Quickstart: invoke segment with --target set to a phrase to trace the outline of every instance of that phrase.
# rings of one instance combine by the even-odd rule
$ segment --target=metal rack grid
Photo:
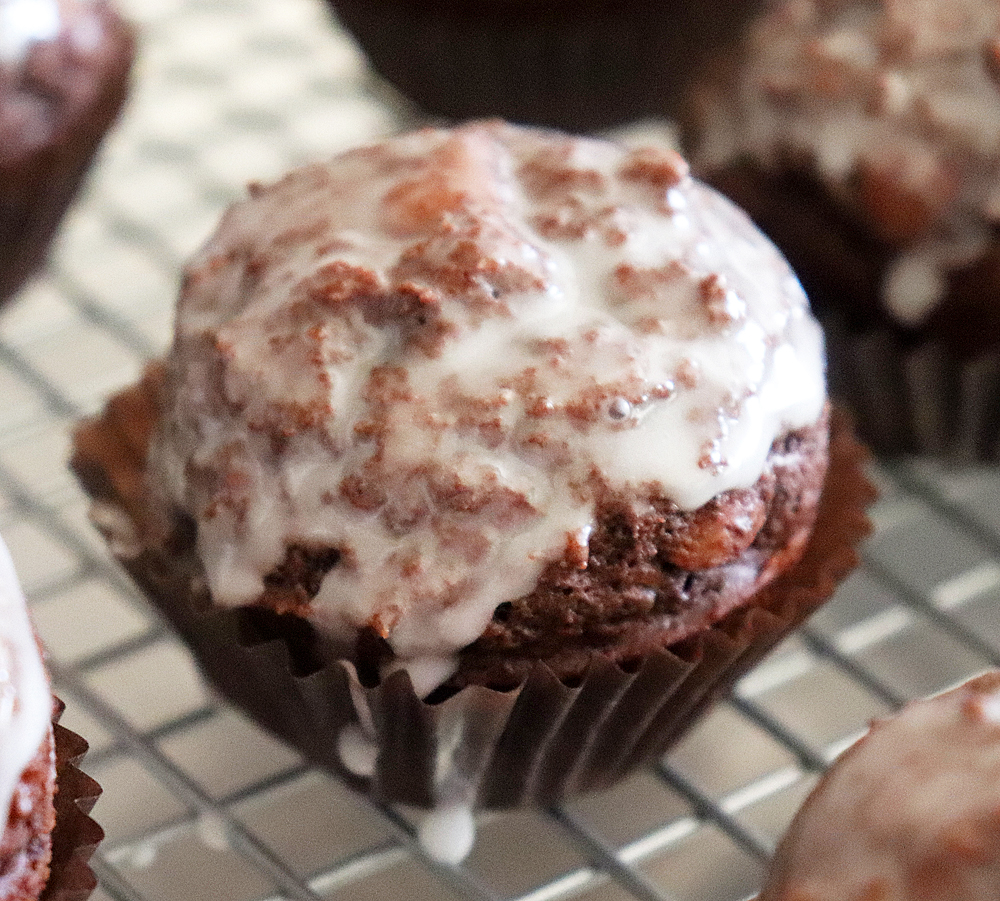
[[[408,898],[543,901],[548,899],[710,901],[747,898],[757,888],[769,852],[818,772],[875,717],[916,696],[932,693],[1000,661],[1000,472],[986,468],[949,471],[918,461],[873,469],[883,491],[863,566],[814,620],[759,667],[660,764],[613,789],[554,809],[481,816],[475,851],[461,867],[443,867],[425,859],[413,840],[413,812],[372,806],[268,736],[206,690],[184,649],[108,560],[101,541],[86,522],[86,501],[65,468],[69,428],[167,345],[178,265],[206,236],[220,211],[250,179],[269,179],[304,159],[322,156],[409,124],[409,113],[367,74],[360,54],[329,20],[321,0],[132,0],[129,11],[145,34],[132,104],[64,229],[49,269],[0,319],[0,527],[11,548],[50,658],[56,689],[69,704],[65,722],[93,744],[85,766],[106,788],[95,813],[109,834],[94,863],[101,880],[97,901]]]

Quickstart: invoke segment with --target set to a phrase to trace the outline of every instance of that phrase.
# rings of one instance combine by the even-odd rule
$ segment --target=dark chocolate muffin
[[[79,186],[102,137],[117,116],[126,95],[134,47],[133,32],[105,0],[0,0],[0,304],[9,299],[43,260],[58,223]]]
[[[749,30],[739,55],[698,88],[689,111],[688,141],[695,170],[743,206],[788,256],[829,334],[831,391],[851,402],[863,433],[882,453],[932,451],[962,457],[994,458],[1000,450],[1000,366],[1000,306],[993,301],[1000,283],[1000,155],[996,138],[1000,131],[1000,8],[972,0],[919,2],[853,2],[849,0],[785,0],[763,15]]]
[[[233,207],[185,275],[172,351],[166,362],[77,432],[74,466],[95,500],[94,517],[124,564],[187,638],[212,679],[263,722],[377,795],[433,807],[515,804],[607,783],[663,748],[693,715],[826,596],[851,564],[869,491],[843,428],[835,442],[838,524],[814,534],[831,456],[821,337],[798,283],[778,254],[729,202],[690,178],[680,157],[664,148],[633,149],[492,122],[406,135],[298,170]],[[463,730],[453,767],[434,764],[449,727]]]
[[[430,114],[458,119],[496,115],[516,121],[584,131],[612,126],[670,111],[686,85],[688,77],[709,50],[730,39],[760,3],[722,0],[694,3],[665,0],[363,0],[330,0],[339,20],[356,36],[378,72]]]

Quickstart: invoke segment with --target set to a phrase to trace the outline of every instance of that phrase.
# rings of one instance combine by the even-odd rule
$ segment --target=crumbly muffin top
[[[989,673],[941,696],[911,703],[895,718],[874,723],[871,731],[835,763],[801,810],[779,849],[768,883],[757,901],[983,901],[996,898],[1000,871],[1000,674]]]
[[[824,403],[823,343],[800,286],[776,251],[728,201],[689,177],[683,160],[664,148],[633,149],[492,123],[478,123],[454,130],[424,130],[303,168],[233,207],[187,272],[180,300],[161,431],[154,443],[151,484],[164,486],[167,506],[192,515],[213,599],[224,606],[253,603],[276,567],[319,553],[328,571],[303,612],[338,636],[370,625],[404,661],[438,661],[478,637],[498,604],[529,592],[545,564],[576,549],[584,562],[597,494],[668,498],[684,509],[696,509],[724,490],[754,484],[776,437],[819,419]]]
[[[711,171],[744,156],[771,167],[780,159],[813,167],[831,194],[900,252],[885,278],[883,293],[887,308],[905,325],[918,325],[946,293],[945,272],[979,255],[1000,213],[1000,5],[979,0],[780,0],[749,29],[738,66],[721,90],[710,89],[698,105],[699,146],[692,156],[701,171]]]
[[[0,810],[4,810],[3,824],[15,790],[25,769],[36,755],[48,730],[52,709],[52,701],[38,646],[11,558],[5,545],[0,540]]]

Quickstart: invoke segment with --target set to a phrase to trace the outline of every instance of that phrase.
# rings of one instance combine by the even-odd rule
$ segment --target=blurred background
[[[360,51],[317,0],[123,0],[119,4],[142,32],[132,95],[121,121],[105,143],[83,193],[66,218],[47,268],[0,316],[0,531],[10,546],[50,659],[56,690],[69,705],[63,722],[92,742],[85,767],[105,788],[94,814],[108,834],[93,864],[101,879],[97,901],[248,901],[252,899],[446,899],[736,901],[753,895],[774,844],[821,769],[875,718],[913,697],[935,692],[1000,661],[1000,475],[992,468],[945,469],[922,460],[872,465],[882,492],[862,567],[808,627],[782,646],[655,768],[639,773],[614,790],[553,809],[480,816],[477,847],[459,868],[432,864],[413,842],[413,811],[374,807],[299,758],[207,691],[186,652],[113,565],[87,519],[87,502],[66,468],[70,427],[167,347],[180,268],[248,180],[269,180],[305,160],[323,157],[423,121],[419,113],[371,74]],[[649,120],[628,132],[667,139],[668,123]]]

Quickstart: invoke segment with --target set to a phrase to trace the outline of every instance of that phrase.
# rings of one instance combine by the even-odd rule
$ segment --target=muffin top
[[[749,158],[769,168],[780,162],[811,168],[847,213],[861,219],[876,236],[901,251],[884,281],[884,301],[902,325],[918,326],[947,291],[945,273],[980,254],[1000,213],[1000,6],[978,0],[780,0],[749,29],[739,61],[722,89],[710,88],[696,105],[698,146],[693,155],[700,171],[713,171],[736,159]]]
[[[911,703],[895,718],[876,722],[869,733],[836,762],[804,805],[778,850],[767,884],[757,901],[985,901],[996,897],[1000,870],[1000,673],[989,673],[938,697]]]
[[[227,606],[254,603],[269,583],[304,560],[327,573],[296,609],[338,637],[373,627],[403,661],[443,659],[481,634],[497,605],[528,593],[546,563],[575,552],[584,563],[597,497],[667,498],[683,510],[696,509],[726,489],[754,485],[775,438],[819,419],[825,402],[822,340],[799,284],[779,254],[729,201],[689,177],[684,161],[666,148],[635,149],[495,123],[477,123],[453,130],[422,130],[300,169],[233,206],[187,271],[179,305],[159,431],[151,453],[150,486],[161,494],[168,519],[180,511],[196,521],[198,546],[214,601]]]
[[[52,708],[52,701],[40,654],[11,558],[5,545],[0,540],[0,810],[4,811],[4,823],[16,787],[27,765],[38,752],[49,725]]]

